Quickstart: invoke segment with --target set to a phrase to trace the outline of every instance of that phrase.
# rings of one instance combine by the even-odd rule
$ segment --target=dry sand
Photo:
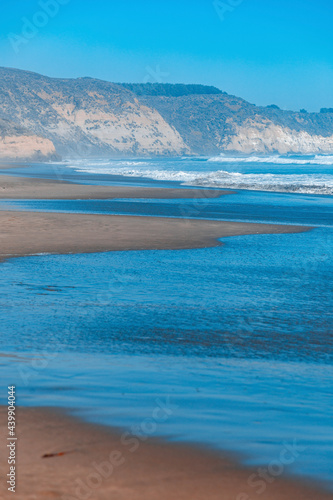
[[[0,199],[103,199],[128,198],[178,199],[181,198],[189,199],[206,198],[215,198],[227,194],[231,194],[232,191],[213,189],[183,188],[185,189],[170,188],[111,186],[98,186],[78,184],[54,180],[35,179],[5,175],[0,175]]]
[[[218,238],[237,235],[304,232],[310,228],[299,226],[295,226],[199,220],[147,217],[77,214],[71,214],[7,211],[0,211],[0,260],[8,257],[47,253],[59,254],[100,252],[118,250],[160,249],[177,249],[200,248],[220,245]]]
[[[17,489],[15,494],[7,492],[4,477],[0,478],[0,494],[2,499],[33,500],[82,500],[86,499],[99,500],[318,500],[332,500],[333,495],[327,494],[285,478],[268,476],[270,481],[263,480],[258,484],[258,471],[238,467],[232,460],[220,456],[216,453],[175,444],[168,444],[154,440],[143,441],[129,436],[124,437],[106,428],[90,425],[56,412],[40,409],[19,408],[17,415],[17,447],[18,459],[16,471]],[[3,473],[7,473],[7,455],[4,445],[7,436],[6,421],[6,408],[2,407],[0,411],[1,417],[1,460]],[[250,486],[248,482],[251,477],[256,486]],[[54,456],[43,458],[45,454]],[[263,491],[258,494],[260,487]]]

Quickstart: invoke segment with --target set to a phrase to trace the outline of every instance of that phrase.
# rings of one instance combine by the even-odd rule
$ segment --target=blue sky
[[[213,84],[227,92],[244,98],[255,104],[265,105],[274,103],[285,109],[307,109],[314,112],[321,107],[333,107],[333,0],[220,0],[220,8],[215,8],[213,0],[126,0],[120,1],[90,0],[2,0],[0,26],[0,65],[25,69],[56,77],[72,77],[89,76],[117,82],[134,82],[153,81]],[[41,4],[47,4],[54,9],[51,14],[41,14]],[[27,22],[32,23],[26,31]]]

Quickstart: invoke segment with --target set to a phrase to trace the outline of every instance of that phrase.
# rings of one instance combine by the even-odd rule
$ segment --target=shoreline
[[[126,445],[119,430],[86,423],[59,410],[23,407],[18,409],[17,423],[18,427],[17,500],[44,500],[48,498],[63,500],[78,500],[84,498],[98,500],[149,500],[179,498],[183,500],[251,500],[258,496],[259,483],[264,489],[259,495],[266,500],[280,500],[290,498],[297,500],[333,500],[333,495],[324,492],[320,486],[290,478],[274,477],[272,482],[256,478],[256,487],[248,482],[258,469],[244,467],[226,455],[195,446],[167,442],[157,439],[140,439],[132,436],[126,438]],[[219,239],[224,237],[266,234],[290,234],[310,231],[311,227],[301,226],[155,217],[35,212],[6,210],[0,211],[1,241],[0,262],[10,258],[42,254],[73,254],[133,250],[175,250],[201,248],[224,245]],[[200,199],[218,197],[232,192],[210,189],[145,188],[118,186],[98,186],[74,184],[68,182],[5,176],[0,177],[0,199],[85,199],[140,198],[171,199]],[[1,421],[0,433],[5,436],[6,407],[0,407]],[[13,498],[4,481],[0,485],[0,497]],[[128,448],[135,445],[133,440],[140,444],[133,452]]]
[[[20,500],[53,498],[61,500],[73,500],[85,498],[104,500],[111,498],[129,500],[149,500],[179,498],[183,500],[249,500],[260,497],[266,500],[330,500],[333,495],[324,491],[320,485],[283,476],[283,472],[275,476],[269,475],[267,480],[258,477],[258,468],[243,467],[227,455],[191,445],[168,442],[148,436],[153,434],[148,430],[140,436],[109,427],[90,424],[56,409],[19,407],[17,413],[17,444],[19,452],[17,458],[17,485],[16,498]],[[6,436],[6,409],[3,405],[0,409],[1,419],[1,435]],[[12,493],[7,491],[5,481],[1,481],[0,491],[2,498],[12,498]]]
[[[263,234],[285,234],[307,232],[313,228],[301,226],[202,220],[136,216],[79,214],[13,211],[0,211],[0,223],[1,231],[0,236],[1,246],[0,261],[13,257],[19,257],[44,253],[53,254],[70,254],[133,250],[176,250],[201,248],[218,246],[223,244],[219,239],[224,237]]]
[[[97,214],[80,214],[45,212],[33,212],[8,209],[0,211],[0,223],[2,230],[0,236],[1,249],[0,261],[8,258],[41,254],[69,254],[135,250],[175,250],[201,248],[222,245],[219,239],[224,237],[259,234],[277,234],[305,232],[313,228],[308,226],[284,225],[243,222],[218,221],[194,219],[136,216]],[[205,203],[204,199],[220,197],[234,192],[216,189],[136,187],[129,186],[98,186],[86,184],[77,184],[65,181],[9,176],[0,174],[0,200],[17,199],[32,199],[58,200],[131,198],[136,199],[193,199],[194,210],[200,208],[200,203]]]
[[[108,186],[85,184],[80,184],[72,182],[15,176],[0,174],[0,200],[11,199],[43,199],[47,200],[58,199],[62,200],[93,199],[100,199],[100,200],[121,198],[142,199],[204,199],[215,198],[233,193],[236,191],[210,188],[173,188],[167,187],[163,188],[151,187],[117,186]]]

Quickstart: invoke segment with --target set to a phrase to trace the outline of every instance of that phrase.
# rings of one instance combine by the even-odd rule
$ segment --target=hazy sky
[[[199,83],[214,85],[229,93],[242,97],[256,104],[265,105],[274,103],[283,108],[317,110],[321,107],[333,107],[333,0],[228,0],[217,2],[205,0],[2,0],[0,24],[0,65],[25,69],[56,77],[70,77],[89,76],[117,82],[138,82],[149,81]]]

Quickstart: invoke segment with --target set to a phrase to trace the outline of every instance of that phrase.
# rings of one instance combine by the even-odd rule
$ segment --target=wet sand
[[[218,238],[240,235],[257,234],[273,234],[303,232],[311,229],[303,226],[295,226],[217,221],[197,220],[151,217],[120,216],[106,215],[49,213],[10,211],[0,211],[0,260],[8,257],[29,255],[41,253],[61,254],[102,252],[118,250],[165,249],[182,249],[210,247],[220,245]]]
[[[0,211],[0,259],[13,256],[21,256],[42,253],[77,253],[100,252],[116,250],[165,249],[177,249],[200,248],[219,245],[218,238],[236,235],[301,232],[310,229],[305,227],[262,224],[163,218],[159,217],[144,217],[80,214],[70,214],[10,211]],[[0,199],[93,199],[136,198],[175,199],[179,198],[198,199],[204,203],[204,198],[217,197],[233,192],[210,189],[144,188],[120,186],[99,186],[83,185],[53,180],[33,179],[0,175]]]
[[[60,412],[42,409],[19,408],[17,412],[17,442],[18,460],[16,466],[17,489],[15,494],[7,491],[4,479],[0,483],[0,494],[3,499],[15,498],[19,500],[73,500],[77,499],[112,500],[247,500],[258,498],[265,500],[332,500],[333,496],[284,477],[282,473],[274,477],[268,473],[267,480],[258,477],[258,469],[240,468],[235,462],[216,453],[184,445],[170,444],[147,438],[147,434],[142,434],[142,440],[130,434],[125,435],[104,427],[94,426],[64,415]],[[6,408],[1,407],[1,437],[4,444],[6,436]],[[6,451],[1,447],[2,464],[6,461]],[[7,474],[7,464],[2,470]]]
[[[78,184],[62,181],[52,180],[36,179],[6,175],[0,175],[0,199],[63,199],[61,200],[90,199],[141,198],[162,199],[181,199],[214,198],[234,192],[225,190],[213,189],[183,188],[181,189],[175,188],[169,188],[113,186],[99,186]]]

